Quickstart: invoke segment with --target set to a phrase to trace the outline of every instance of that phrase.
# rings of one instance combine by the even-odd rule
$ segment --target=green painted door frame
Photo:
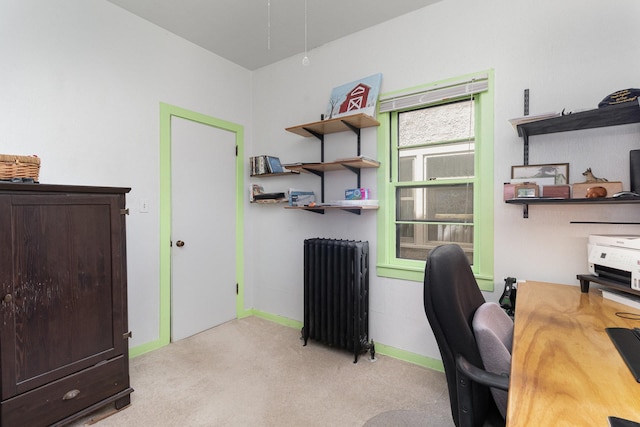
[[[244,207],[244,127],[233,123],[160,102],[160,204],[159,208],[160,218],[160,277],[159,310],[159,336],[157,340],[134,347],[130,351],[130,356],[134,357],[169,344],[170,340],[171,312],[171,156],[171,117],[177,117],[235,133],[235,138],[237,150],[236,164],[236,276],[238,283],[238,294],[236,300],[236,313],[238,317],[245,317],[251,313],[244,309],[244,231],[243,211]]]

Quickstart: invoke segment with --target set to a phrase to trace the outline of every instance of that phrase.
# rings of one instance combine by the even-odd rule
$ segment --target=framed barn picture
[[[375,110],[381,84],[382,74],[379,73],[362,79],[339,86],[333,89],[329,101],[325,115],[325,119],[337,118],[338,117],[360,113],[364,113],[375,117]]]

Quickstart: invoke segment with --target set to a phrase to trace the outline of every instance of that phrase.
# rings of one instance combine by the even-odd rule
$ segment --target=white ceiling
[[[107,0],[124,9],[247,69],[253,70],[298,54],[303,58],[305,49],[305,0]],[[307,0],[307,51],[334,40],[437,2],[442,0]]]

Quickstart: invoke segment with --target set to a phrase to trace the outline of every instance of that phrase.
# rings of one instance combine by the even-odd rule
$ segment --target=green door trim
[[[249,316],[251,312],[244,309],[244,262],[243,258],[244,224],[244,198],[244,127],[240,125],[168,104],[160,102],[160,204],[159,208],[160,220],[160,275],[159,310],[159,336],[157,340],[134,347],[130,351],[130,356],[134,357],[164,346],[170,343],[171,308],[171,158],[171,117],[177,117],[235,133],[235,138],[237,150],[236,163],[236,274],[238,290],[236,301],[236,313],[238,318]]]

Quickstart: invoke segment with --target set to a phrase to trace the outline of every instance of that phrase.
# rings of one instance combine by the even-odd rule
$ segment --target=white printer
[[[588,254],[589,272],[600,277],[611,280],[635,290],[640,290],[640,236],[636,235],[590,235],[588,241]]]

